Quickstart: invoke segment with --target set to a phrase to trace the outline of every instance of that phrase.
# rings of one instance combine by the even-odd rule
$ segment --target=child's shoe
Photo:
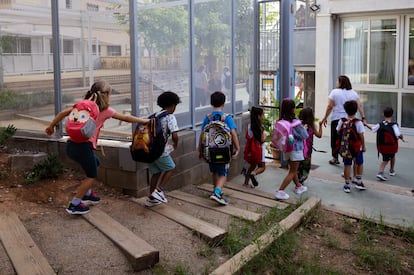
[[[95,192],[92,192],[89,196],[85,195],[82,199],[83,200],[81,200],[83,204],[88,205],[94,205],[99,204],[100,200],[100,197],[97,196]]]
[[[389,173],[390,176],[396,176],[396,174],[395,170],[390,170]]]
[[[223,197],[223,193],[219,194],[218,194],[214,192],[213,192],[210,197],[210,199],[214,200],[220,204],[222,205],[226,205],[228,204],[228,200],[227,200]]]
[[[277,190],[275,193],[276,200],[277,199],[281,200],[285,200],[289,199],[289,195],[285,192],[282,190]]]
[[[350,193],[351,192],[351,188],[349,183],[346,183],[343,188],[344,192],[346,193]]]
[[[259,184],[255,176],[256,175],[251,174],[250,177],[250,179],[254,187],[257,187]]]
[[[90,211],[89,207],[85,205],[85,204],[81,202],[79,205],[74,205],[70,202],[67,208],[66,207],[66,212],[70,214],[74,214],[81,215],[88,213]]]
[[[387,181],[388,179],[389,178],[385,177],[383,172],[379,172],[376,176],[379,180],[383,181]]]
[[[295,187],[294,192],[297,194],[301,194],[307,191],[307,187],[302,185],[298,187]]]
[[[356,183],[355,184],[355,188],[359,189],[360,190],[365,190],[366,188],[363,183],[364,182],[360,181]]]

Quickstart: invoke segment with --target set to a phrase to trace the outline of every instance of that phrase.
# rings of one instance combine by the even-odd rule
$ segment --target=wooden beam
[[[171,192],[169,191],[168,196],[197,205],[219,212],[227,214],[247,220],[253,221],[255,222],[261,219],[262,215],[258,213],[243,209],[235,207],[230,205],[224,206],[219,205],[215,202],[211,200],[203,198],[187,193],[177,190]]]
[[[268,231],[243,249],[234,256],[221,265],[212,272],[211,275],[224,275],[233,274],[239,271],[246,263],[259,254],[272,243],[280,237],[284,233],[297,227],[305,216],[306,215],[320,205],[320,199],[311,197],[303,204],[275,226],[271,227]]]
[[[288,205],[285,204],[280,202],[275,199],[270,199],[261,197],[243,192],[238,191],[227,188],[223,188],[223,191],[226,196],[235,198],[250,202],[269,207],[276,207],[280,209],[285,209]],[[201,184],[203,185],[198,185],[197,188],[207,191],[212,192],[212,188],[213,189],[211,184]]]
[[[161,204],[156,206],[150,207],[149,209],[174,221],[192,230],[197,233],[211,245],[216,245],[220,243],[224,238],[227,234],[227,231],[219,227],[185,213],[167,204]],[[144,206],[145,204],[146,197],[141,198],[131,198],[132,201]]]
[[[50,265],[25,228],[15,212],[9,212],[0,215],[0,238],[17,274],[25,275],[28,274],[57,274]]]
[[[154,266],[159,260],[159,251],[157,250],[145,241],[140,238],[128,229],[102,211],[95,207],[92,211],[82,216],[110,239],[119,247],[126,256],[132,265],[133,269],[136,271],[140,271]]]

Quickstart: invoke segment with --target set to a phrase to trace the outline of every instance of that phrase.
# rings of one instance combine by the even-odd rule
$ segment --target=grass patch
[[[17,129],[12,125],[8,125],[7,127],[0,127],[0,145],[2,146],[6,144],[11,138],[15,133]]]
[[[384,274],[401,274],[402,268],[398,255],[393,251],[381,249],[378,249],[373,246],[366,247],[359,247],[352,252],[356,255],[357,264],[361,267],[366,270],[375,270],[380,271]]]
[[[39,180],[49,178],[56,178],[63,173],[63,165],[56,154],[51,154],[53,155],[48,155],[48,157],[44,160],[40,161],[36,163],[31,172],[27,173],[25,176],[24,182],[27,184],[32,184],[39,181]]]

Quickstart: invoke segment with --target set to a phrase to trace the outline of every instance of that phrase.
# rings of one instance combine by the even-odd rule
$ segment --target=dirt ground
[[[35,242],[58,274],[129,274],[134,273],[126,258],[113,243],[83,218],[67,214],[64,210],[79,182],[79,177],[70,170],[57,179],[44,180],[28,186],[23,181],[23,176],[10,171],[7,153],[0,151],[0,212],[15,211]],[[99,208],[160,251],[160,262],[151,270],[136,272],[138,274],[207,274],[229,258],[219,247],[209,248],[206,243],[190,230],[162,216],[131,201],[118,190],[110,188],[101,183],[96,183],[94,188],[102,198]],[[314,218],[295,231],[299,239],[297,252],[292,262],[297,263],[305,260],[318,262],[323,266],[332,268],[342,274],[414,274],[414,248],[413,244],[389,230],[381,234],[370,234],[366,237],[373,245],[371,250],[398,253],[397,258],[401,267],[400,272],[388,269],[387,264],[377,270],[373,270],[360,264],[355,248],[359,243],[363,231],[360,224],[357,220],[345,217],[320,208]],[[223,228],[228,228],[230,220],[227,215],[202,208],[171,198],[169,204],[183,211],[206,220]],[[0,274],[16,274],[4,248],[0,246]],[[195,193],[199,192],[199,196],[208,196],[192,186],[187,186],[184,191]],[[201,252],[208,249],[214,250],[207,256]],[[243,202],[233,202],[242,206]],[[257,206],[247,205],[250,209]],[[258,212],[266,210],[258,208]]]

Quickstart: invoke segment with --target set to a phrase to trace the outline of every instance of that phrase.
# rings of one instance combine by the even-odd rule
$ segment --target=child
[[[377,144],[378,152],[382,154],[383,161],[381,163],[379,167],[379,171],[376,176],[379,180],[384,181],[388,180],[388,178],[384,176],[384,171],[386,166],[390,161],[390,166],[389,175],[392,176],[396,175],[394,168],[395,168],[395,155],[398,150],[398,139],[403,140],[403,137],[399,130],[398,124],[392,121],[393,111],[392,107],[386,107],[383,111],[384,120],[371,127],[369,125],[365,124],[372,132],[377,133]],[[388,139],[386,138],[387,132],[390,134]]]
[[[303,184],[303,183],[308,177],[310,171],[311,165],[311,159],[313,144],[313,137],[315,136],[321,139],[322,135],[322,122],[319,122],[319,126],[320,127],[316,128],[315,123],[314,111],[310,107],[306,107],[301,110],[299,114],[299,118],[304,126],[308,133],[308,138],[304,140],[304,160],[300,162],[298,170],[298,176],[299,182]]]
[[[80,186],[77,188],[76,193],[66,210],[69,214],[84,214],[89,212],[89,208],[88,205],[97,204],[100,202],[100,198],[93,192],[91,188],[94,181],[98,174],[98,167],[100,163],[99,158],[95,155],[93,151],[96,147],[100,131],[105,121],[110,118],[114,118],[121,121],[139,123],[148,123],[149,119],[144,119],[128,115],[117,113],[113,108],[109,107],[109,97],[112,90],[110,84],[105,81],[97,81],[92,85],[90,90],[85,95],[83,99],[96,98],[96,102],[99,108],[99,114],[96,123],[96,129],[93,135],[85,142],[77,143],[68,139],[66,150],[68,156],[76,162],[79,163],[85,172],[86,178],[82,180]],[[45,130],[48,135],[52,135],[55,131],[55,127],[60,121],[71,113],[72,107],[64,110],[59,113]]]
[[[166,91],[159,96],[157,100],[157,105],[163,109],[158,114],[164,111],[171,113],[161,118],[161,122],[165,139],[166,141],[171,134],[173,145],[168,144],[165,146],[164,153],[156,160],[152,163],[148,164],[150,174],[152,174],[150,182],[149,196],[148,197],[145,204],[148,207],[168,202],[163,191],[164,188],[173,174],[176,165],[170,155],[171,152],[177,148],[178,140],[178,127],[176,118],[173,113],[175,112],[176,106],[181,102],[178,95],[170,91]]]
[[[222,189],[227,179],[229,168],[229,163],[209,163],[209,168],[212,175],[212,179],[214,187],[213,193],[211,194],[210,199],[217,201],[221,205],[228,205],[228,200],[223,197]],[[223,117],[223,110],[226,98],[224,92],[217,91],[211,94],[211,104],[213,108],[213,112],[211,114],[212,117]],[[236,130],[236,126],[231,116],[229,115],[225,117],[224,123],[229,127],[232,139],[233,147],[235,151],[232,156],[232,159],[236,159],[239,153],[240,148],[237,134]],[[199,157],[201,160],[202,154],[202,135],[200,135],[198,150],[199,148]],[[204,119],[201,129],[204,130],[205,126],[209,123],[210,119],[208,115]]]
[[[344,103],[344,108],[347,114],[347,119],[343,118],[339,121],[336,129],[340,138],[340,147],[339,151],[343,158],[344,166],[344,172],[345,184],[343,189],[345,193],[350,193],[350,174],[351,166],[354,161],[357,165],[357,171],[355,187],[360,190],[364,190],[366,189],[362,181],[363,165],[363,154],[366,150],[364,138],[364,124],[359,120],[354,117],[358,109],[358,104],[355,100],[351,100]]]
[[[279,188],[275,193],[275,197],[280,200],[285,200],[289,199],[289,195],[284,191],[291,181],[293,180],[296,186],[294,192],[297,194],[301,194],[307,191],[307,187],[302,185],[299,181],[297,172],[300,162],[304,160],[303,151],[304,147],[303,142],[308,136],[308,134],[306,130],[302,124],[299,124],[292,129],[293,139],[293,151],[285,153],[283,153],[283,158],[288,161],[289,167],[289,171]],[[288,121],[292,123],[295,119],[296,121],[295,112],[296,106],[294,101],[290,99],[283,99],[281,107],[280,118]]]
[[[244,186],[249,187],[249,180],[251,180],[253,187],[259,186],[255,176],[264,172],[265,170],[265,154],[263,150],[265,150],[264,145],[265,139],[266,137],[262,123],[264,116],[264,112],[262,108],[253,106],[250,111],[250,123],[247,130],[246,137],[246,145],[244,153],[244,160],[251,166],[243,168],[242,175],[243,173],[245,177]],[[252,144],[254,141],[256,145],[261,147],[260,150],[255,151],[251,149],[253,148],[248,148],[248,144]],[[250,154],[260,154],[256,156],[251,156]],[[246,150],[251,150],[247,153]]]

